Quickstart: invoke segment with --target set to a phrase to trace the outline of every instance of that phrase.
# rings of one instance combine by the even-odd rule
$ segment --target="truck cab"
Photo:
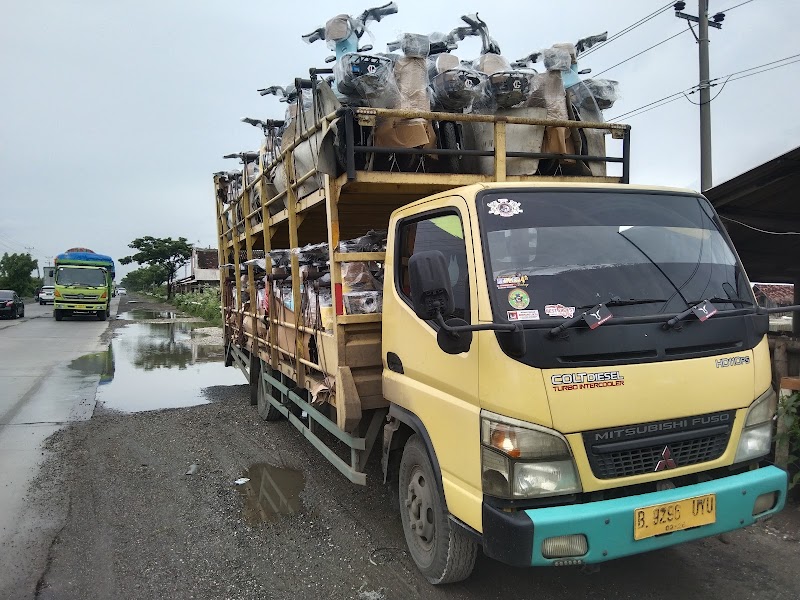
[[[699,194],[686,190],[607,184],[528,184],[492,183],[454,189],[395,210],[389,223],[383,308],[383,392],[391,407],[384,439],[384,463],[390,477],[399,477],[401,519],[410,551],[420,570],[435,584],[471,569],[479,544],[487,555],[513,565],[561,565],[599,562],[736,529],[772,515],[785,505],[786,473],[768,463],[776,398],[771,382],[767,315],[759,313],[744,269],[711,204]]]
[[[110,302],[112,295],[114,272],[114,263],[110,257],[87,251],[69,251],[58,256],[55,262],[54,317],[56,321],[60,321],[66,316],[94,316],[99,320],[106,320],[110,313]]]

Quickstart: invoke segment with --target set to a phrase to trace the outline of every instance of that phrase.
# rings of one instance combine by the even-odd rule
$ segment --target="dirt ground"
[[[591,568],[523,569],[508,567],[481,556],[471,579],[448,587],[430,587],[418,573],[406,555],[395,498],[382,483],[378,460],[371,461],[366,488],[348,483],[288,422],[264,423],[250,404],[247,386],[210,387],[205,392],[213,403],[186,408],[128,414],[98,410],[92,419],[61,431],[48,440],[48,459],[29,493],[29,503],[44,514],[61,517],[64,525],[50,546],[46,569],[37,586],[38,599],[174,598],[179,599],[322,598],[371,600],[417,598],[670,598],[746,598],[795,599],[800,597],[800,511],[793,504],[774,520],[742,531]],[[301,472],[302,488],[298,513],[255,523],[235,480],[258,462]],[[184,474],[195,463],[196,475]]]

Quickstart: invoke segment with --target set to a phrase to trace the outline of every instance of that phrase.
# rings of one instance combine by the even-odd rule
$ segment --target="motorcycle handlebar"
[[[295,88],[300,89],[313,89],[313,84],[311,79],[295,78]]]
[[[276,96],[280,95],[285,98],[286,92],[284,88],[279,86],[271,86],[264,89],[259,89],[258,91],[261,96],[270,95],[276,95]]]
[[[482,40],[482,54],[501,54],[499,46],[494,39],[493,40],[489,34],[487,23],[478,17],[478,13],[474,13],[475,14],[462,15],[461,19],[469,25],[476,32],[472,35],[479,35]]]
[[[595,35],[580,39],[575,45],[576,51],[576,56],[587,50],[596,44],[607,41],[608,36],[606,31],[602,33]]]
[[[515,61],[512,66],[514,66],[517,68],[523,68],[528,66],[529,64],[538,62],[541,56],[541,51],[537,51]]]
[[[359,20],[361,24],[365,25],[373,20],[379,22],[384,17],[398,12],[398,5],[393,1],[384,5],[367,9],[361,15],[358,20]]]
[[[325,40],[325,28],[321,27],[308,34],[303,35],[302,38],[306,43],[310,44],[319,40]]]

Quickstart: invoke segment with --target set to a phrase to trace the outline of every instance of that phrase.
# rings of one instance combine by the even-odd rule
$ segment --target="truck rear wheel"
[[[56,321],[62,321],[63,317],[63,315],[62,311],[58,309],[54,309],[53,313]]]
[[[438,488],[432,465],[423,441],[416,433],[409,438],[403,452],[399,473],[399,505],[403,529],[409,551],[418,568],[431,584],[453,583],[466,579],[472,572],[477,554],[478,545],[468,534],[450,523],[443,498]]]
[[[260,381],[257,387],[257,409],[260,416],[266,421],[275,421],[280,420],[283,416],[280,411],[275,408],[269,401],[267,398],[272,386],[263,381]]]

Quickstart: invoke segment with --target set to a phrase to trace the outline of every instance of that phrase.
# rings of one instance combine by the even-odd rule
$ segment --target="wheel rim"
[[[413,538],[420,547],[426,550],[431,550],[434,540],[435,532],[433,496],[430,483],[426,478],[424,473],[420,467],[416,466],[412,471],[408,485],[406,505],[410,528],[413,534]]]

